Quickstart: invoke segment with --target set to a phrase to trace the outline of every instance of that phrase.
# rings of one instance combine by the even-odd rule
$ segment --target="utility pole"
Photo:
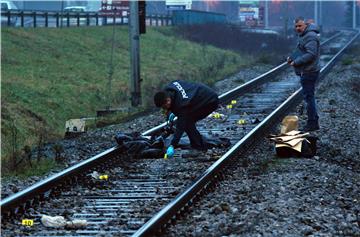
[[[265,3],[265,29],[268,29],[269,27],[269,2],[266,0]]]
[[[64,0],[62,0],[61,3],[61,19],[60,17],[61,21],[60,24],[60,28],[64,27],[63,26],[63,14],[64,4]]]
[[[316,24],[319,24],[318,19],[318,1],[316,0],[314,2],[314,20]]]
[[[356,2],[357,1],[353,0],[353,17],[352,18],[353,22],[352,26],[355,30],[356,26]]]
[[[323,2],[320,0],[319,5],[319,22],[316,24],[319,26],[320,34],[322,34],[323,24],[322,26],[323,22],[323,16],[322,12],[323,12],[322,10],[323,6]]]
[[[319,20],[318,25],[321,26],[322,24],[322,12],[323,4],[321,0],[319,3]]]
[[[141,104],[141,96],[140,77],[140,73],[139,50],[139,20],[138,1],[129,1],[130,7],[129,38],[130,36],[130,69],[131,67],[130,76],[131,99],[132,106],[136,107]]]
[[[112,85],[112,81],[114,69],[113,62],[114,49],[115,41],[115,22],[113,22],[112,37],[112,44],[110,58],[109,68],[108,79],[108,89],[107,93],[108,99],[107,97],[108,101],[107,110],[110,110],[111,106],[112,98],[111,91]],[[115,15],[115,12],[114,13]]]
[[[289,8],[288,1],[285,1],[284,4],[285,4],[284,17],[284,34],[287,39],[288,36],[288,23],[289,19],[288,14]]]

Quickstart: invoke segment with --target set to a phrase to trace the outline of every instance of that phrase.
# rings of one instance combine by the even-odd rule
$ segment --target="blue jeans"
[[[302,90],[305,103],[306,101],[307,117],[308,118],[307,125],[310,126],[318,126],[318,121],[319,117],[317,111],[315,99],[315,85],[317,80],[319,76],[319,72],[314,72],[312,73],[308,73],[301,75],[300,80],[301,86],[302,84]]]

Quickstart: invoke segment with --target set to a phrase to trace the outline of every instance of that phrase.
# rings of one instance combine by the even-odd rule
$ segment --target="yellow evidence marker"
[[[108,180],[108,175],[100,175],[99,178],[101,180]]]
[[[34,220],[30,219],[23,219],[22,221],[22,225],[25,226],[33,226],[34,224]]]
[[[214,113],[213,116],[216,120],[217,119],[221,118],[221,115],[218,113]]]
[[[168,158],[167,154],[165,152],[164,156],[164,160],[167,160]]]
[[[230,105],[227,105],[227,109],[232,109],[233,105],[232,107],[232,104],[228,104]]]
[[[246,121],[244,119],[240,119],[240,121],[239,119],[237,123],[240,125],[242,125],[246,124]]]
[[[236,100],[232,100],[231,103],[233,105],[237,103],[237,101]]]

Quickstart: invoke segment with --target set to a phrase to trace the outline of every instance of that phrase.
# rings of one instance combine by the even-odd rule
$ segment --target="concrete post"
[[[318,1],[316,0],[314,2],[314,18],[315,24],[319,24],[318,19]]]
[[[269,2],[267,1],[265,1],[265,29],[268,29],[269,27]]]
[[[321,0],[319,3],[319,20],[318,25],[321,26],[323,24],[322,19],[322,13],[323,3]]]
[[[132,106],[136,107],[141,104],[141,97],[140,76],[140,72],[139,49],[139,28],[138,5],[138,1],[129,1],[130,7],[130,19],[129,26],[130,48],[130,65],[131,69],[130,74],[131,101]]]
[[[355,30],[356,26],[356,2],[357,1],[353,0],[353,15],[352,19],[353,21],[352,26]]]

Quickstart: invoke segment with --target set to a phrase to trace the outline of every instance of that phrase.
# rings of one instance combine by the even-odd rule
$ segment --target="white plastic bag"
[[[77,219],[70,221],[66,221],[66,219],[64,217],[60,216],[56,216],[52,217],[52,216],[43,215],[41,218],[41,222],[44,226],[48,227],[59,228],[67,227],[68,228],[82,228],[87,226],[87,221],[85,220]]]

